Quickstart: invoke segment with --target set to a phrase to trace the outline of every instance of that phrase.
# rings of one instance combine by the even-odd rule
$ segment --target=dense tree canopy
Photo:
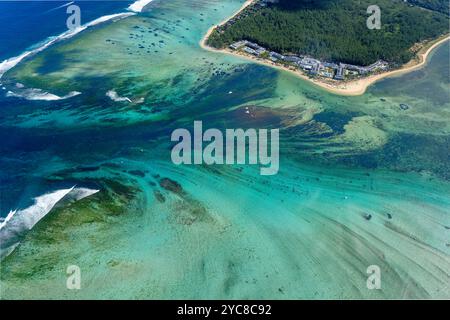
[[[362,65],[368,65],[380,59],[399,64],[409,61],[414,54],[410,49],[414,44],[423,40],[433,38],[448,32],[449,21],[446,15],[409,5],[403,1],[381,0],[376,1],[381,10],[381,30],[371,30],[367,28],[366,22],[369,16],[366,9],[374,1],[366,0],[281,0],[278,4],[257,10],[239,19],[233,24],[218,32],[213,33],[209,40],[209,44],[215,47],[224,47],[235,41],[245,39],[256,42],[269,49],[283,53],[306,54],[325,60],[345,62]]]

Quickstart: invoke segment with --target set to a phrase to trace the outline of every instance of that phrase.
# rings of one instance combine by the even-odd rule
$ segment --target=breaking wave
[[[128,7],[128,10],[135,12],[142,12],[143,8],[148,4],[154,0],[139,0],[135,2]]]
[[[28,100],[40,100],[51,101],[62,100],[70,98],[82,93],[77,91],[72,91],[67,94],[68,95],[60,96],[57,95],[41,90],[42,89],[30,88],[25,89],[19,88],[22,89],[15,92],[9,90],[6,94],[7,97],[11,97],[22,98]]]
[[[59,190],[39,196],[34,199],[34,204],[24,209],[11,211],[4,220],[0,222],[0,259],[2,259],[8,255],[19,245],[20,241],[25,235],[30,230],[56,206],[61,206],[70,202],[80,200],[98,192],[99,190],[84,188],[75,188],[75,186],[71,188]]]
[[[32,50],[25,52],[18,56],[11,58],[7,59],[0,63],[0,79],[9,70],[14,67],[24,59],[31,56],[36,54],[44,50],[50,46],[60,41],[68,39],[83,31],[88,28],[110,20],[116,21],[135,14],[136,13],[119,13],[117,14],[107,15],[96,19],[74,30],[70,30],[65,32],[58,36],[49,38],[40,46]]]
[[[132,101],[131,99],[127,97],[123,97],[119,96],[117,92],[113,90],[109,90],[106,94],[106,96],[110,98],[112,100],[116,102],[127,102],[132,103]]]
[[[120,13],[102,16],[74,30],[70,30],[63,33],[58,36],[54,37],[50,37],[39,46],[32,50],[25,52],[18,56],[7,59],[0,63],[0,80],[6,72],[14,67],[24,59],[31,56],[44,50],[55,43],[72,37],[88,28],[110,20],[116,20],[124,18],[135,14],[141,12],[146,5],[154,0],[139,0],[129,5],[128,10],[133,12]]]

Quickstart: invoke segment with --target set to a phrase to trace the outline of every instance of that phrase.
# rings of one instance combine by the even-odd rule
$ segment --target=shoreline
[[[250,5],[257,0],[247,0],[239,9],[238,11],[231,16],[226,18],[219,23],[219,24],[211,26],[207,31],[205,35],[202,38],[199,43],[201,47],[209,51],[216,51],[214,52],[226,51],[224,50],[216,49],[208,46],[206,43],[207,40],[212,33],[217,27],[221,26],[231,19],[238,15],[240,13],[246,8]]]
[[[209,37],[216,28],[222,25],[240,13],[256,0],[247,0],[236,13],[217,24],[209,28],[205,35],[201,39],[199,45],[204,49],[209,51],[227,54],[252,61],[252,62],[274,68],[279,70],[288,72],[331,93],[344,96],[357,96],[362,95],[367,91],[368,87],[385,78],[398,76],[407,73],[417,70],[426,65],[429,54],[437,47],[450,39],[450,35],[444,35],[428,42],[418,51],[415,57],[401,67],[397,69],[353,80],[338,82],[332,84],[317,78],[310,78],[303,72],[297,69],[285,67],[265,59],[259,58],[248,54],[238,53],[229,49],[217,49],[209,46],[205,43]]]

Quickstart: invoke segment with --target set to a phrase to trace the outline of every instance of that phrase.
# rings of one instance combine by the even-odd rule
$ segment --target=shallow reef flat
[[[119,184],[65,208],[56,210],[28,235],[21,246],[2,263],[2,295],[12,298],[330,298],[448,298],[448,278],[450,266],[446,236],[448,229],[449,185],[415,174],[394,174],[390,172],[368,173],[364,170],[326,170],[286,163],[276,179],[261,178],[255,168],[229,167],[217,168],[217,172],[197,167],[175,169],[163,162],[154,162],[145,175],[128,176],[131,187]],[[65,288],[65,269],[68,264],[77,264],[82,269],[83,290],[69,291]],[[366,286],[366,267],[377,264],[383,271],[383,285],[381,290],[368,290]]]

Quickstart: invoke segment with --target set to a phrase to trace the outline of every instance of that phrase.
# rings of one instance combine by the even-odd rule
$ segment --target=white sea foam
[[[139,0],[135,2],[128,7],[128,10],[135,12],[142,12],[143,8],[148,4],[154,0]]]
[[[6,217],[7,218],[2,218],[2,222],[0,224],[0,231],[3,227],[3,226],[7,224],[15,214],[16,214],[17,210],[11,210]]]
[[[106,96],[110,98],[112,100],[116,102],[127,102],[132,103],[132,101],[131,99],[127,97],[123,97],[119,96],[117,92],[113,90],[109,90],[106,94]]]
[[[55,43],[64,40],[68,39],[83,31],[88,28],[110,20],[115,21],[135,14],[133,13],[119,13],[115,14],[103,16],[92,21],[73,30],[67,31],[56,37],[51,37],[45,42],[40,46],[32,50],[25,52],[18,56],[7,59],[0,63],[0,79],[9,70],[14,67],[20,62],[24,59],[30,56],[38,53],[44,50]]]
[[[74,1],[70,1],[72,2],[69,2],[60,6],[57,7],[49,10],[48,12],[60,9],[71,5],[74,4]]]
[[[34,204],[22,210],[18,210],[10,211],[6,218],[0,223],[0,259],[10,254],[17,246],[26,233],[30,230],[56,206],[72,201],[77,201],[89,196],[98,192],[99,190],[84,188],[77,188],[73,187],[68,189],[63,189],[39,196],[34,199]]]
[[[39,89],[33,88],[24,89],[14,92],[9,90],[6,94],[7,97],[11,97],[22,98],[28,100],[35,100],[54,101],[67,99],[81,94],[81,92],[76,91],[72,91],[67,94],[68,95],[60,96]]]

